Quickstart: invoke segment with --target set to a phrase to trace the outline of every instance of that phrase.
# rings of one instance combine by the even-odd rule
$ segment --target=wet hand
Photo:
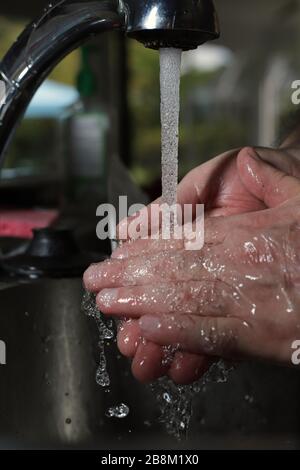
[[[237,170],[237,157],[239,153],[246,153],[247,149],[233,150],[225,153],[191,171],[179,185],[177,195],[179,204],[191,204],[204,203],[206,208],[206,216],[216,216],[247,212],[266,208],[264,204],[247,190],[242,183]],[[135,376],[141,381],[150,381],[166,374],[176,383],[189,383],[199,378],[209,368],[211,361],[207,358],[197,355],[179,352],[175,352],[173,361],[165,358],[165,352],[155,344],[150,344],[143,337],[137,320],[132,319],[127,325],[124,321],[118,335],[118,343],[120,351],[128,357],[133,358],[132,370]],[[148,234],[147,223],[150,219],[150,213],[156,210],[157,206],[151,205],[138,216],[141,221],[140,238]],[[135,217],[120,223],[119,234],[125,231],[122,225],[135,221]],[[149,245],[142,243],[137,246],[142,253]],[[159,227],[153,227],[153,219],[152,221],[151,230],[159,230]],[[172,248],[169,243],[168,250],[176,249],[176,243]],[[122,252],[125,257],[126,247],[122,247]],[[155,250],[155,244],[151,245],[151,251]],[[162,250],[161,244],[157,249]]]
[[[241,150],[233,150],[225,153],[191,171],[178,186],[178,200],[180,204],[189,203],[195,204],[201,202],[206,204],[206,216],[215,216],[235,214],[262,209],[266,207],[262,200],[256,197],[243,183],[238,170],[237,161],[243,159],[251,149],[245,148]],[[133,370],[136,377],[144,381],[149,381],[167,373],[174,382],[181,383],[188,383],[195,380],[205,372],[210,364],[209,360],[201,356],[186,357],[188,353],[180,353],[180,357],[176,352],[174,362],[170,361],[167,368],[162,366],[163,351],[155,345],[150,346],[149,341],[145,343],[137,320],[131,320],[127,326],[125,322],[118,336],[118,343],[120,351],[129,357],[133,358]],[[291,175],[300,177],[300,153],[296,143],[292,138],[279,149],[256,148],[256,152],[264,161],[271,162],[278,168]],[[153,203],[145,210],[143,215],[146,223],[149,217],[150,210],[153,211]],[[140,255],[148,245],[143,242],[138,244],[136,248]],[[141,227],[141,236],[146,235],[145,228],[146,224]],[[156,249],[154,243],[151,250]],[[123,255],[125,256],[125,250],[123,246]]]
[[[298,321],[293,312],[297,307],[297,265],[299,230],[299,183],[296,179],[286,177],[269,166],[262,168],[260,163],[246,156],[240,159],[239,169],[242,182],[252,195],[265,205],[276,209],[258,212],[245,216],[233,216],[229,218],[211,219],[207,222],[207,243],[201,253],[188,252],[173,244],[170,251],[164,243],[160,252],[159,241],[144,247],[144,256],[137,258],[135,250],[140,250],[144,240],[139,241],[126,248],[127,259],[115,260],[89,270],[85,277],[87,286],[93,290],[108,288],[98,294],[98,304],[106,313],[136,317],[143,316],[139,324],[145,337],[159,344],[172,344],[193,354],[200,353],[209,355],[240,356],[252,355],[286,362],[289,352],[289,342],[293,331],[297,331]],[[285,267],[288,259],[291,263],[286,267],[293,286],[286,285]],[[269,338],[270,327],[276,333]],[[270,293],[274,294],[270,302]],[[154,310],[157,316],[151,315]]]

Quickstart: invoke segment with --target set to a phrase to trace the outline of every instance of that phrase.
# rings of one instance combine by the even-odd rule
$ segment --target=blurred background
[[[91,198],[93,192],[99,199],[106,198],[108,162],[112,154],[117,155],[128,168],[134,181],[152,197],[160,193],[159,65],[157,52],[146,49],[135,41],[124,40],[117,34],[109,34],[72,53],[56,68],[34,98],[11,146],[2,175],[1,191],[8,195],[11,202],[21,204],[43,203],[52,205],[58,201]],[[181,96],[180,177],[195,166],[228,149],[246,144],[275,145],[293,123],[295,108],[291,103],[291,83],[299,77],[299,37],[300,1],[294,0],[215,0],[222,31],[221,39],[191,52],[183,53]],[[45,4],[44,0],[29,0],[25,2],[12,0],[0,5],[0,53],[2,57],[28,20],[40,12]],[[25,198],[16,189],[25,185],[27,189]]]

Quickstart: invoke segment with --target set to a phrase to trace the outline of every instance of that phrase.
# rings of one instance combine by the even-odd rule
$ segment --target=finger
[[[116,259],[123,260],[127,258],[144,256],[146,260],[147,255],[152,255],[160,253],[181,251],[190,249],[190,240],[186,245],[184,240],[161,240],[141,239],[133,242],[128,242],[113,252],[111,259]],[[242,214],[238,216],[234,215],[225,217],[221,216],[215,217],[209,217],[205,219],[204,228],[204,244],[211,246],[221,244],[228,234],[232,233],[233,224],[238,226],[249,222],[249,214]],[[261,218],[259,212],[254,214],[254,221],[256,220],[260,221],[261,219],[265,222],[266,218],[265,215]],[[196,232],[197,228],[193,225],[192,230]]]
[[[182,316],[165,315],[161,317],[148,315],[141,318],[139,322],[143,336],[148,340],[161,345],[177,345],[179,348],[192,353],[203,355],[228,357],[233,358],[239,351],[239,343],[240,339],[242,322],[237,319],[229,317],[224,318],[198,317],[190,315]]]
[[[184,177],[178,186],[177,191],[177,202],[181,207],[185,204],[190,204],[194,206],[197,204],[205,204],[212,200],[217,190],[218,185],[209,183],[216,180],[221,169],[229,160],[234,158],[238,153],[239,149],[235,149],[224,153],[192,170]],[[122,220],[117,228],[117,235],[123,240],[127,240],[131,238],[129,232],[130,225],[132,224],[132,228],[137,224],[140,228],[139,238],[149,235],[151,228],[151,233],[157,232],[161,227],[161,218],[157,216],[159,211],[159,207],[162,202],[162,197],[158,199],[133,216]]]
[[[178,352],[175,353],[174,358],[171,362],[169,371],[168,372],[169,377],[177,384],[188,384],[194,382],[206,372],[211,363],[210,359],[200,356],[184,352]],[[138,347],[142,342],[141,331],[137,320],[132,320],[122,322],[122,324],[119,329],[118,336],[118,347],[120,351],[125,357],[132,358],[136,355]]]
[[[188,233],[198,234],[199,229],[194,220],[192,227],[192,231],[183,229],[182,228],[180,234],[182,235],[181,239],[162,240],[160,233],[159,235],[160,239],[141,239],[126,243],[119,247],[112,255],[112,259],[120,259],[157,253],[165,251],[178,251],[190,248],[190,240],[185,239],[185,235]],[[232,224],[236,224],[240,225],[249,222],[249,214],[233,214],[225,217],[220,215],[217,217],[206,217],[203,225],[200,230],[204,231],[204,243],[212,245],[222,243],[228,234],[232,232]],[[264,226],[265,224],[268,214],[264,212],[263,216],[260,212],[253,212],[253,221],[259,225],[262,221]],[[274,217],[271,213],[270,216]]]
[[[132,365],[132,373],[136,379],[143,383],[148,383],[153,381],[166,374],[169,366],[164,361],[165,356],[162,347],[151,342],[143,342],[138,346],[137,351],[133,360]]]
[[[130,247],[132,241],[147,239],[163,239],[161,232],[166,233],[166,229],[170,226],[167,221],[176,220],[176,230],[177,234],[182,226],[187,223],[192,223],[192,222],[197,214],[199,218],[199,207],[197,213],[196,206],[190,205],[182,207],[181,203],[171,208],[168,205],[161,202],[155,202],[150,205],[136,214],[135,216],[126,218],[123,222],[120,223],[117,231],[119,240],[123,241],[117,251],[122,251],[126,248]],[[174,240],[179,237],[173,236]]]
[[[134,320],[123,321],[119,329],[117,337],[117,341],[118,347],[121,353],[126,357],[133,358],[136,353],[138,347],[142,340],[141,331],[139,326],[138,321]]]
[[[184,248],[184,240],[164,240],[160,238],[156,240],[148,239],[139,239],[133,242],[129,242],[117,248],[112,254],[111,259],[122,259],[130,257],[139,256],[144,255],[150,253],[154,254],[163,251],[174,251],[179,250]]]
[[[120,221],[117,227],[116,233],[118,239],[123,241],[130,240],[138,238],[142,238],[148,235],[151,226],[152,233],[159,230],[160,224],[159,225],[160,219],[158,216],[160,210],[161,198],[158,198],[150,204],[143,209],[139,211],[135,214],[131,216],[127,217]]]
[[[230,161],[234,164],[235,157],[236,157],[240,149],[233,149],[222,154],[214,158],[192,170],[184,177],[178,187],[178,201],[181,205],[186,204],[190,204],[194,205],[198,203],[207,204],[213,199],[218,189],[218,185],[215,183],[226,165],[227,166]]]
[[[198,355],[185,352],[177,351],[171,364],[168,373],[168,375],[174,383],[182,385],[190,384],[196,381],[205,374],[205,373],[209,368],[212,362],[211,359],[204,356],[200,356]]]
[[[169,281],[174,282],[194,280],[198,280],[201,273],[206,272],[207,277],[213,277],[207,268],[210,259],[213,254],[203,248],[197,255],[197,262],[195,262],[195,255],[193,251],[185,251],[184,257],[180,251],[170,253],[168,252],[159,253],[149,256],[144,255],[139,257],[124,259],[107,260],[101,263],[92,265],[88,268],[84,274],[84,284],[87,290],[93,292],[98,292],[103,289],[108,288],[156,284]],[[205,255],[206,263],[200,263]]]
[[[170,251],[174,252],[190,248],[190,244],[192,237],[189,236],[192,234],[199,234],[199,229],[203,231],[204,240],[201,241],[207,244],[217,244],[222,242],[226,236],[232,229],[231,221],[238,220],[236,216],[229,216],[227,217],[219,216],[217,217],[206,217],[203,225],[199,225],[194,221],[191,227],[180,229],[179,235],[177,239],[163,240],[160,233],[160,239],[139,239],[125,243],[114,251],[111,257],[113,259],[123,259],[138,256],[138,257],[149,254],[153,254],[165,251]],[[245,218],[247,221],[248,214]]]
[[[286,174],[274,167],[262,161],[253,148],[245,148],[238,154],[238,170],[243,183],[252,194],[261,200],[270,208],[277,207],[293,197],[300,195],[300,180]]]
[[[197,281],[174,283],[162,283],[155,285],[151,285],[102,290],[96,297],[96,302],[99,309],[102,313],[114,316],[124,316],[128,318],[138,318],[141,316],[153,313],[154,308],[157,315],[173,313],[180,314],[192,314],[216,316],[221,314],[226,308],[225,299],[233,296],[233,289],[229,292],[230,287],[222,285],[220,281],[210,281],[206,280],[202,282]],[[226,287],[226,296],[223,295]]]
[[[181,250],[177,251],[165,251],[148,255],[146,254],[130,258],[109,260],[90,266],[84,274],[84,283],[87,290],[93,292],[99,292],[104,289],[127,287],[142,286],[194,281],[201,279],[212,281],[218,277],[222,279],[224,275],[224,265],[237,269],[239,261],[238,256],[238,250],[225,250],[221,241],[229,240],[232,233],[239,228],[250,229],[258,229],[266,227],[270,223],[274,223],[274,209],[267,210],[238,216],[221,217],[215,218],[211,235],[211,243],[207,243],[200,251]],[[108,295],[108,308],[111,300]],[[111,294],[116,295],[115,290]]]

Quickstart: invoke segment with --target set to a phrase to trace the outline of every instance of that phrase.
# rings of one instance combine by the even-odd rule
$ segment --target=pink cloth
[[[44,228],[50,226],[58,217],[58,210],[0,210],[0,236],[3,237],[32,238],[32,230],[36,228]]]

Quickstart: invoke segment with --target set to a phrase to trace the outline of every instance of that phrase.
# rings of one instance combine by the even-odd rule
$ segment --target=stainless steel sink
[[[0,367],[0,441],[17,446],[73,446],[77,447],[93,445],[100,447],[120,441],[132,433],[141,435],[141,430],[147,434],[147,429],[143,423],[153,417],[153,400],[149,390],[136,384],[130,374],[130,364],[117,353],[114,343],[107,351],[111,381],[110,393],[96,384],[95,377],[98,356],[97,333],[93,320],[87,318],[80,310],[82,295],[81,279],[63,279],[61,280],[45,280],[13,287],[0,291],[0,337],[7,344],[7,364]],[[126,419],[112,419],[105,416],[106,409],[123,402],[128,404],[132,411]]]
[[[93,320],[86,317],[81,311],[82,288],[81,279],[64,279],[60,280],[44,280],[10,287],[0,290],[0,338],[7,344],[7,364],[0,366],[0,448],[92,448],[98,449],[131,448],[174,448],[178,449],[227,448],[300,448],[300,376],[299,371],[270,366],[247,363],[239,365],[230,375],[227,383],[209,383],[196,400],[191,428],[188,439],[179,443],[168,437],[164,429],[158,422],[158,406],[149,388],[137,383],[131,376],[129,362],[119,355],[115,343],[107,348],[108,366],[111,378],[109,392],[96,384],[95,379],[98,358],[97,331]],[[109,418],[105,415],[108,408],[123,402],[129,406],[130,412],[125,419]]]

